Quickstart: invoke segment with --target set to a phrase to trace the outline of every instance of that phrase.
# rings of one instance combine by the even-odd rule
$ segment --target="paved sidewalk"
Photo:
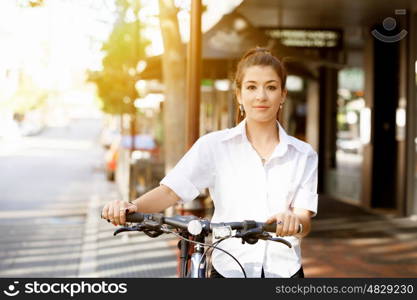
[[[412,277],[417,278],[417,220],[410,218],[388,217],[369,213],[357,207],[324,197],[320,197],[319,204],[319,213],[313,220],[313,232],[302,242],[302,250],[305,273],[307,277]]]
[[[85,236],[84,253],[78,277],[100,277],[104,278],[109,277],[113,278],[122,277],[147,278],[176,277],[176,270],[177,264],[175,248],[175,237],[167,235],[162,235],[157,238],[150,238],[143,233],[135,232],[126,232],[122,233],[117,236],[113,236],[116,227],[100,218],[101,209],[106,202],[114,200],[120,199],[115,188],[109,187],[106,196],[91,202],[87,219],[87,223]]]
[[[77,202],[67,202],[65,210],[48,210],[26,211],[20,215],[11,214],[3,211],[0,217],[0,229],[3,234],[0,237],[0,277],[113,277],[152,277],[176,277],[176,271],[175,238],[165,235],[152,239],[141,233],[124,233],[114,237],[113,233],[116,227],[100,218],[100,208],[109,201],[118,199],[115,184],[103,180],[103,173],[97,173],[98,180],[91,180],[91,190],[95,191],[82,208]]]
[[[53,217],[47,218],[40,218],[34,219],[29,222],[22,220],[18,222],[0,219],[0,229],[2,233],[0,237],[0,277],[76,277],[78,271],[80,250],[82,246],[82,235],[84,226],[82,216],[61,216],[58,218]]]

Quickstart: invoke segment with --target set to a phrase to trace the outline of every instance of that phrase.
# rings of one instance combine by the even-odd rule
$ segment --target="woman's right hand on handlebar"
[[[122,201],[116,200],[108,203],[103,207],[101,217],[104,219],[106,219],[114,225],[116,226],[119,225],[124,225],[126,221],[126,214],[129,213],[133,213],[137,211],[137,206],[133,204],[126,201]]]

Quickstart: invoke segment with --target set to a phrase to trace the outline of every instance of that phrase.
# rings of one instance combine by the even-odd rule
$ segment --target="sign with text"
[[[266,35],[270,38],[278,41],[285,46],[289,47],[306,48],[342,48],[343,36],[342,30],[334,29],[294,29],[272,28],[263,28]]]

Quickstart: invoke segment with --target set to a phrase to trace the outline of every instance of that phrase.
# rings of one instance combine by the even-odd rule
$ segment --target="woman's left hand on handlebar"
[[[271,223],[275,222],[277,223],[276,234],[278,236],[291,236],[297,234],[300,222],[300,219],[298,215],[291,211],[287,211],[285,212],[276,214],[270,217],[269,219],[265,222],[270,224]]]

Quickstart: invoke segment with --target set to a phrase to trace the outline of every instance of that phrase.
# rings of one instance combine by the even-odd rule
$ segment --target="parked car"
[[[115,129],[103,128],[100,135],[100,143],[105,149],[109,149],[114,140],[119,137],[120,134],[118,130]]]
[[[132,137],[129,135],[125,135],[121,136],[120,134],[114,137],[105,155],[105,164],[106,178],[110,181],[114,181],[118,162],[120,155],[121,150],[130,150],[132,143]],[[152,135],[144,134],[139,134],[134,137],[134,151],[132,154],[132,158],[137,160],[140,159],[159,160],[159,149],[158,145],[156,141]]]
[[[117,161],[119,156],[119,154],[120,136],[116,137],[115,137],[108,147],[104,146],[108,149],[107,150],[105,154],[105,171],[107,180],[112,181],[116,180],[115,179],[115,174],[117,165]]]

